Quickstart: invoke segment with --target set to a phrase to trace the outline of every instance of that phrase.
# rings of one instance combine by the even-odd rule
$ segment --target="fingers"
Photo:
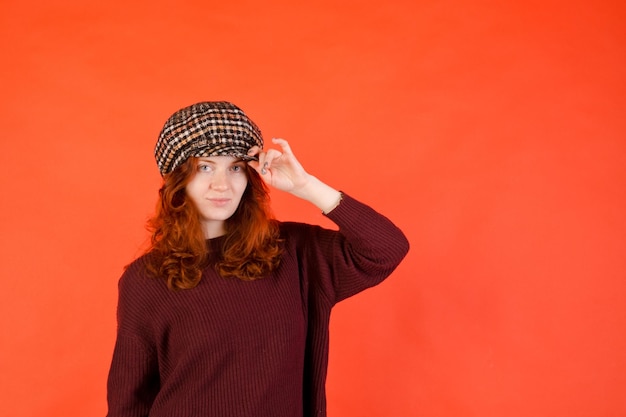
[[[292,154],[292,151],[289,144],[285,139],[279,138],[273,138],[272,141],[275,144],[279,145],[282,149],[283,153],[288,154]]]
[[[266,175],[273,161],[282,156],[282,152],[275,149],[271,149],[266,152],[257,152],[258,161],[254,160],[248,161],[248,164],[257,171],[260,175]],[[248,154],[251,155],[256,155],[249,151]]]
[[[273,148],[272,148],[264,152],[260,147],[256,146],[252,147],[248,152],[249,155],[258,157],[258,161],[249,161],[249,164],[262,175],[266,175],[272,164],[272,162],[280,158],[284,154],[289,155],[293,155],[292,151],[287,141],[281,138],[273,138],[272,143],[280,146],[283,151]]]
[[[272,164],[272,162],[280,158],[283,154],[282,152],[276,149],[271,149],[266,152],[261,154],[259,157],[259,163],[261,167],[261,175],[265,175],[270,168]]]
[[[254,146],[247,151],[248,156],[256,156],[261,150],[261,148],[257,145]]]

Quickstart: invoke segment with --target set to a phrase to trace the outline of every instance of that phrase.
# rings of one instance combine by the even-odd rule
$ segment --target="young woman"
[[[386,279],[409,251],[404,234],[380,213],[322,182],[302,168],[285,139],[272,139],[276,148],[264,150],[260,129],[236,106],[227,102],[201,102],[180,110],[167,120],[154,150],[163,181],[155,216],[149,221],[153,239],[150,250],[127,267],[119,282],[118,333],[108,380],[108,417],[326,417],[325,383],[327,372],[330,309],[338,302]],[[267,184],[314,204],[339,227],[337,231],[295,222],[278,222],[271,217]]]

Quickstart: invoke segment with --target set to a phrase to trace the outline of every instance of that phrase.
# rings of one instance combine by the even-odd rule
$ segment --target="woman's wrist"
[[[324,214],[328,213],[338,206],[342,198],[342,194],[337,190],[321,181],[316,176],[309,175],[309,180],[301,187],[293,192],[292,194],[313,204],[321,210]]]

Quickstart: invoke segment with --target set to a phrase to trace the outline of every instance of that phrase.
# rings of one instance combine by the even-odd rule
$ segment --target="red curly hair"
[[[195,173],[197,158],[192,157],[172,172],[165,175],[160,190],[155,214],[148,222],[148,228],[152,234],[150,247],[146,258],[149,272],[154,276],[164,278],[169,288],[173,290],[193,288],[201,281],[202,269],[208,265],[209,248],[201,226],[199,212],[191,200],[187,197],[185,188]],[[225,222],[226,234],[223,253],[219,256],[215,266],[220,275],[226,277],[234,277],[244,280],[255,280],[266,276],[278,266],[281,252],[278,223],[273,217],[269,204],[269,189],[254,169],[246,165],[248,183],[237,211]]]

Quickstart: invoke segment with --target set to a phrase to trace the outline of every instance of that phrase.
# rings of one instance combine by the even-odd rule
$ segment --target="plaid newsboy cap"
[[[260,129],[247,116],[240,108],[231,103],[223,101],[214,102],[200,102],[179,110],[169,117],[160,133],[154,152],[159,171],[164,175],[171,172],[190,157],[232,156],[246,160],[257,159],[247,155],[248,150],[254,146],[263,147],[263,139]]]

